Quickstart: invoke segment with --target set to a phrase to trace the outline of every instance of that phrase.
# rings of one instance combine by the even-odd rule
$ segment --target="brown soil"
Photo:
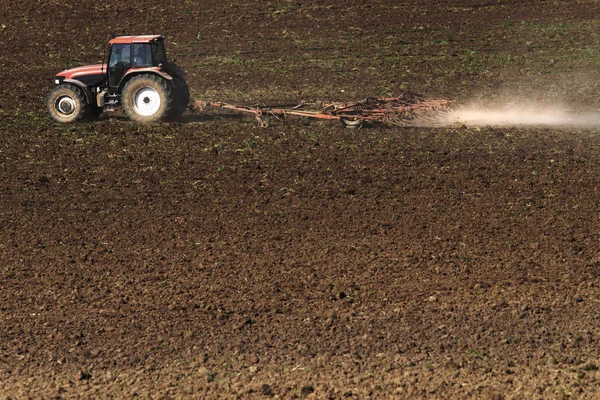
[[[535,128],[416,128],[345,130],[327,123],[301,121],[260,130],[251,119],[215,115],[189,116],[186,123],[142,126],[112,115],[97,122],[64,126],[52,123],[42,110],[42,95],[59,69],[76,57],[94,63],[112,28],[124,33],[165,33],[170,51],[188,71],[193,95],[223,92],[226,101],[251,100],[263,89],[264,100],[284,101],[307,93],[345,100],[345,96],[370,95],[384,85],[401,85],[404,78],[371,79],[367,69],[346,76],[318,66],[291,73],[259,68],[251,75],[243,65],[224,61],[222,69],[203,70],[193,65],[210,56],[227,57],[240,49],[240,63],[287,65],[285,61],[330,54],[327,38],[346,34],[377,43],[403,29],[408,42],[435,31],[469,32],[506,21],[584,21],[599,10],[596,1],[461,1],[452,8],[442,1],[382,2],[248,2],[226,5],[215,2],[84,2],[80,4],[11,2],[2,6],[0,69],[2,85],[0,141],[0,398],[306,398],[524,398],[597,397],[600,392],[600,213],[599,132]],[[415,88],[436,96],[462,99],[474,88],[498,85],[495,80],[461,76],[437,86],[425,79],[433,66],[415,64]],[[298,38],[316,40],[314,50],[299,49]],[[354,50],[349,40],[347,51],[376,55],[375,46]],[[352,88],[343,93],[328,84]]]

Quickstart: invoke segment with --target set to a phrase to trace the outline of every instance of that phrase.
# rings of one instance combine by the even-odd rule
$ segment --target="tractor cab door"
[[[112,44],[109,60],[108,71],[108,81],[109,91],[116,91],[122,78],[127,71],[131,68],[132,62],[131,44]]]

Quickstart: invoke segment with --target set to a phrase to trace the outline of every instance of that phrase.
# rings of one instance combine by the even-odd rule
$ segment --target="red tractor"
[[[55,87],[46,94],[46,105],[50,117],[57,122],[66,123],[98,117],[104,110],[113,111],[115,106],[121,105],[126,115],[132,120],[145,123],[180,118],[187,107],[190,99],[188,86],[185,81],[185,72],[174,64],[167,62],[163,36],[156,35],[114,37],[110,42],[108,64],[101,64],[78,67],[60,72],[55,77]]]

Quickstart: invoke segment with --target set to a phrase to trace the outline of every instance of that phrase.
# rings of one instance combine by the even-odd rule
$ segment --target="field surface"
[[[409,90],[462,103],[502,104],[513,101],[569,105],[573,110],[589,112],[600,109],[600,2],[590,0],[332,1],[61,1],[5,0],[0,7],[0,388],[0,399],[17,398],[406,398],[599,398],[600,382],[600,130],[593,127],[450,125],[442,128],[373,126],[351,131],[332,123],[293,119],[262,129],[251,118],[220,112],[187,115],[182,123],[140,125],[126,120],[120,111],[103,115],[98,122],[58,126],[47,117],[42,99],[58,70],[103,61],[110,34],[164,34],[170,57],[186,70],[193,98],[243,104],[357,100]]]

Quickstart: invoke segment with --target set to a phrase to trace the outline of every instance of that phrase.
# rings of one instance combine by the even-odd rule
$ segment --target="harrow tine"
[[[413,126],[426,123],[440,126],[442,119],[441,114],[449,109],[450,102],[446,100],[425,100],[424,96],[412,93],[403,93],[396,97],[380,98],[369,97],[354,103],[326,103],[321,105],[321,111],[315,111],[305,108],[306,102],[295,105],[267,106],[256,106],[252,107],[238,106],[220,102],[194,101],[192,110],[202,110],[207,107],[223,108],[242,113],[253,114],[261,127],[267,127],[268,123],[264,117],[268,115],[276,118],[281,121],[285,115],[291,115],[312,118],[332,120],[359,120],[363,122],[381,122],[401,126]],[[438,116],[429,117],[425,114],[434,114]]]
[[[263,128],[267,128],[269,125],[268,121],[265,119],[264,119],[262,115],[256,114],[255,117],[258,123],[259,127]]]

